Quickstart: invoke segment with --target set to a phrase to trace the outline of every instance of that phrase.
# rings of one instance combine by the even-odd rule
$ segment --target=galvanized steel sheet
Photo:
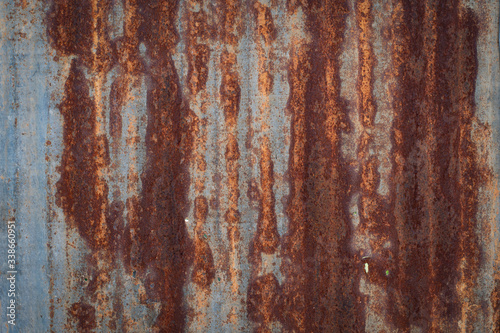
[[[1,332],[500,332],[499,165],[499,0],[4,0],[0,2],[1,117],[0,212],[0,284]]]

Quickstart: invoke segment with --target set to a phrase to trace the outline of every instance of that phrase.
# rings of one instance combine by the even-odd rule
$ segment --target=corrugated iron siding
[[[500,332],[500,278],[498,196],[499,91],[498,30],[499,2],[495,0],[176,0],[6,0],[1,2],[2,117],[1,210],[3,221],[15,219],[18,227],[17,326],[1,325],[5,332]],[[2,280],[1,309],[7,305],[5,276]],[[6,272],[6,246],[0,266]],[[0,232],[6,236],[7,224],[2,222]]]

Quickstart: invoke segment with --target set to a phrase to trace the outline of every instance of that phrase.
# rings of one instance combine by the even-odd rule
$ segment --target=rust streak
[[[258,54],[258,88],[262,97],[259,107],[260,111],[261,138],[260,149],[260,175],[259,212],[256,233],[250,245],[250,261],[252,265],[252,271],[247,292],[247,310],[250,319],[257,323],[254,332],[268,332],[272,324],[278,317],[281,299],[280,287],[277,279],[273,273],[266,273],[262,261],[262,254],[272,255],[277,254],[280,238],[277,227],[277,219],[275,210],[274,177],[274,166],[271,154],[271,143],[269,137],[273,135],[270,130],[270,107],[269,96],[273,88],[272,59],[276,57],[273,43],[277,34],[270,7],[254,0],[253,5],[253,15],[255,20],[256,32],[254,40]]]
[[[192,276],[193,282],[202,287],[208,290],[215,276],[215,271],[214,262],[211,249],[206,239],[208,237],[203,232],[202,227],[206,220],[208,213],[208,203],[205,197],[200,196],[195,199],[195,217],[197,224],[195,235],[195,251],[194,266]]]
[[[147,102],[146,161],[142,175],[142,190],[140,195],[137,228],[134,234],[137,245],[137,256],[136,265],[139,277],[144,285],[147,299],[160,303],[159,312],[153,326],[160,332],[182,331],[185,326],[186,311],[183,298],[183,288],[187,278],[187,270],[192,261],[193,248],[187,232],[184,220],[188,210],[187,194],[189,181],[188,167],[192,148],[192,127],[196,120],[191,111],[184,105],[179,84],[179,79],[172,60],[172,54],[177,42],[177,33],[175,29],[178,7],[177,1],[138,1],[139,11],[144,17],[143,23],[139,29],[140,40],[145,44],[150,63],[145,70],[148,76]]]
[[[194,152],[195,174],[198,175],[195,180],[195,192],[196,198],[194,203],[195,235],[195,252],[193,273],[191,278],[193,282],[209,293],[211,284],[215,276],[215,271],[213,255],[208,241],[208,237],[204,229],[209,209],[207,200],[202,194],[205,188],[205,181],[207,166],[205,156],[207,149],[206,145],[207,137],[207,120],[202,120],[197,123],[195,127],[195,142],[198,149]],[[198,93],[202,92],[202,98],[205,97],[205,92],[208,75],[208,63],[210,56],[209,46],[199,42],[201,41],[206,43],[210,37],[211,28],[208,24],[207,15],[204,9],[200,8],[199,11],[188,11],[187,18],[188,25],[187,32],[188,85],[190,89],[190,94],[191,103],[197,105],[200,109],[202,113],[206,113],[206,105],[202,103],[198,103],[197,97]],[[188,5],[192,7],[196,6],[203,7],[203,1],[190,1]],[[200,307],[208,307],[207,296],[202,303],[197,305]]]
[[[224,114],[224,119],[227,132],[227,141],[225,155],[227,178],[227,209],[224,215],[224,219],[226,223],[229,245],[228,253],[230,262],[229,269],[230,290],[233,295],[241,295],[240,286],[238,248],[240,240],[240,233],[239,226],[241,222],[239,207],[240,190],[239,189],[239,165],[240,155],[239,146],[237,138],[237,123],[240,105],[241,91],[238,74],[235,68],[237,62],[237,58],[235,50],[239,38],[238,23],[237,16],[240,10],[238,1],[232,0],[220,1],[221,9],[220,16],[221,20],[219,33],[219,37],[224,46],[220,58],[221,79],[220,92],[220,101]],[[228,321],[234,325],[238,325],[238,317],[241,315],[235,312],[236,309],[232,309],[229,315]]]
[[[400,330],[407,330],[414,326],[427,331],[470,331],[475,320],[474,285],[481,256],[475,233],[478,189],[481,185],[484,172],[477,163],[474,143],[471,139],[472,124],[474,120],[474,83],[477,75],[476,42],[477,34],[472,13],[464,13],[465,23],[460,16],[461,9],[457,1],[437,2],[434,8],[433,2],[424,3],[408,1],[400,1],[395,12],[395,39],[400,42],[394,44],[393,54],[396,76],[402,89],[397,95],[395,106],[394,147],[393,156],[396,167],[394,182],[396,194],[395,214],[399,237],[399,270],[397,278],[401,296],[394,310],[394,320]],[[406,60],[411,55],[413,61]]]
[[[373,25],[372,8],[372,1],[370,0],[356,1],[356,22],[359,29],[359,70],[357,87],[360,97],[361,123],[367,127],[373,127],[376,110],[376,107],[373,95],[374,73],[375,60],[371,39],[373,34],[372,23]]]
[[[299,50],[294,50],[290,72],[290,95],[289,106],[292,112],[292,138],[290,156],[291,193],[288,211],[290,219],[289,232],[284,243],[286,256],[291,263],[283,266],[287,277],[283,287],[285,300],[285,328],[299,332],[305,332],[329,330],[334,331],[352,332],[361,330],[362,320],[357,307],[358,299],[355,289],[357,284],[356,267],[348,245],[350,230],[347,208],[349,199],[348,175],[340,152],[340,134],[349,129],[344,102],[340,96],[339,56],[341,51],[348,3],[341,1],[312,1],[303,6],[307,19],[307,27],[313,42]]]

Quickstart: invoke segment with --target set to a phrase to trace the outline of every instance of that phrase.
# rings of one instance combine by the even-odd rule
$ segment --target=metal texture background
[[[1,0],[1,161],[0,180],[1,212],[0,303],[3,332],[500,332],[499,190],[499,62],[498,31],[499,1],[493,0],[67,0]],[[18,228],[17,326],[6,325],[7,220],[15,220]]]

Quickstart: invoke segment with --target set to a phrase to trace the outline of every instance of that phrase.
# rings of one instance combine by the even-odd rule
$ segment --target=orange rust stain
[[[208,290],[215,276],[215,270],[212,252],[207,241],[207,236],[203,231],[203,225],[205,224],[208,213],[208,203],[205,197],[200,196],[195,199],[194,208],[195,212],[194,217],[196,221],[197,225],[195,233],[195,254],[192,278],[193,282],[202,287]]]
[[[253,6],[256,12],[257,22],[257,27],[259,35],[261,35],[264,40],[265,44],[269,45],[273,41],[276,39],[277,34],[273,19],[270,8],[262,4],[257,0],[256,0]]]
[[[109,129],[110,135],[113,140],[112,145],[111,143],[112,149],[116,152],[119,148],[119,143],[121,138],[122,130],[122,117],[121,112],[123,107],[127,101],[128,90],[129,81],[127,77],[119,76],[113,83],[111,87],[110,98],[110,106],[109,125]]]
[[[139,0],[122,0],[123,2],[124,17],[123,28],[123,36],[114,41],[116,45],[117,53],[117,60],[121,67],[122,76],[128,79],[130,74],[138,74],[144,70],[142,60],[139,54],[140,34],[140,28],[145,20],[140,13]]]
[[[362,273],[370,284],[369,288],[376,286],[373,290],[381,290],[383,294],[371,290],[360,301],[366,316],[385,318],[388,305],[380,295],[386,294],[388,299],[393,299],[393,273],[397,263],[395,261],[397,245],[397,235],[391,208],[391,198],[387,200],[377,192],[380,183],[379,162],[378,158],[373,155],[373,138],[374,122],[377,110],[373,92],[374,86],[374,69],[376,61],[371,41],[373,37],[373,23],[372,2],[366,1],[356,1],[355,7],[356,21],[359,34],[359,71],[357,81],[357,92],[359,100],[359,119],[362,126],[361,132],[358,142],[358,150],[357,154],[360,167],[359,180],[354,181],[355,187],[359,186],[360,195],[358,205],[360,226],[357,232],[367,238],[368,248],[361,248],[357,255],[363,264],[358,271]],[[384,321],[385,326],[390,325],[390,321]]]
[[[305,231],[306,209],[305,205],[306,197],[306,173],[305,148],[306,128],[305,117],[306,85],[309,79],[311,65],[307,56],[306,47],[292,48],[291,55],[291,64],[289,69],[290,95],[288,106],[292,114],[291,137],[289,170],[291,182],[289,207],[287,213],[290,220],[289,231],[284,242],[284,254],[293,259],[293,265],[288,265],[284,263],[282,269],[286,276],[286,280],[283,286],[284,301],[283,308],[284,324],[287,329],[299,332],[306,332],[306,309],[305,290],[305,257],[303,252],[305,240]]]
[[[274,79],[273,75],[268,71],[259,71],[259,90],[264,96],[268,97],[272,90]]]
[[[273,191],[274,181],[274,174],[270,148],[270,143],[268,138],[264,136],[261,146],[261,159],[260,163],[261,177],[261,207],[257,224],[257,230],[253,245],[254,246],[254,250],[260,257],[260,252],[268,254],[274,253],[277,249],[279,242],[275,209],[275,200]]]
[[[261,146],[261,158],[260,162],[261,180],[260,203],[260,210],[257,225],[257,230],[250,248],[251,261],[253,266],[252,278],[248,288],[247,307],[250,319],[258,323],[255,332],[267,332],[270,323],[278,318],[279,308],[277,305],[281,298],[280,286],[274,274],[270,273],[263,276],[256,276],[262,268],[261,253],[272,254],[277,251],[280,240],[279,234],[277,228],[277,223],[275,209],[275,199],[273,190],[274,180],[273,161],[272,163],[269,139],[264,136]]]
[[[208,76],[208,63],[210,55],[210,50],[208,45],[200,43],[199,41],[208,41],[213,31],[212,27],[208,24],[206,12],[202,8],[197,12],[189,11],[188,18],[187,39],[186,44],[187,48],[188,70],[188,84],[192,95],[195,96],[200,91],[205,89]],[[202,3],[198,3],[198,6],[202,7]],[[193,5],[195,1],[192,1]]]
[[[204,229],[209,209],[207,200],[202,194],[205,188],[207,164],[205,157],[207,149],[207,119],[197,121],[193,127],[196,147],[193,158],[195,166],[195,178],[193,179],[195,186],[194,216],[195,220],[194,241],[194,264],[191,280],[208,294],[212,291],[210,287],[215,277],[215,271],[213,255],[208,241],[209,237]],[[208,24],[207,14],[203,8],[202,2],[196,0],[188,2],[188,7],[200,6],[199,11],[187,11],[187,26],[186,43],[188,67],[187,80],[190,91],[190,103],[197,105],[202,113],[206,113],[207,104],[197,102],[197,94],[201,92],[204,97],[208,75],[208,64],[210,56],[210,50],[208,45],[201,43],[209,41],[214,32],[212,27]],[[201,310],[209,306],[207,294],[199,294],[197,298],[196,310]],[[196,314],[204,325],[208,324],[203,314]]]
[[[226,123],[230,132],[236,127],[239,110],[239,103],[241,95],[241,90],[237,73],[232,69],[236,64],[236,54],[233,52],[228,52],[226,49],[221,55],[220,61],[222,72],[222,79],[220,91],[221,97],[221,102],[224,112]],[[236,143],[229,143],[234,145]]]
[[[397,250],[397,237],[396,230],[394,226],[394,219],[390,210],[391,206],[377,191],[380,181],[380,175],[378,171],[379,163],[378,159],[373,156],[368,158],[362,167],[361,176],[361,193],[359,205],[360,219],[360,229],[362,234],[368,235],[371,253],[364,253],[362,250],[359,254],[364,264],[369,264],[369,271],[366,275],[367,280],[371,283],[375,284],[386,292],[389,300],[394,299],[394,273],[397,263],[396,258]],[[387,304],[379,304],[370,309],[372,316],[376,313],[383,318],[386,317]],[[363,302],[366,308],[368,300],[364,299]],[[376,298],[370,302],[377,302]],[[367,297],[376,297],[374,294]]]
[[[284,298],[284,324],[287,329],[299,332],[324,331],[359,331],[363,320],[357,308],[358,298],[355,288],[357,284],[356,264],[348,249],[350,229],[347,209],[350,190],[347,171],[343,165],[340,148],[340,134],[349,128],[345,105],[340,96],[340,65],[339,58],[342,46],[347,10],[347,1],[313,1],[303,6],[307,18],[306,26],[313,42],[293,52],[289,79],[291,87],[289,105],[292,115],[292,136],[290,156],[290,167],[291,191],[288,212],[290,220],[289,232],[284,242],[285,257],[292,263],[282,265],[286,278],[283,288]]]
[[[361,122],[365,126],[369,127],[373,126],[376,112],[376,107],[373,95],[373,89],[375,58],[372,45],[370,41],[373,34],[372,23],[373,25],[373,18],[371,13],[372,7],[372,1],[370,0],[356,1],[356,21],[359,31],[359,62],[360,71],[358,75],[358,80],[357,87],[360,97]]]
[[[259,212],[256,232],[250,245],[249,253],[252,270],[247,293],[247,309],[250,320],[256,323],[253,331],[260,332],[268,332],[273,321],[279,319],[277,315],[279,308],[275,302],[279,302],[281,295],[280,287],[277,279],[272,272],[263,276],[262,254],[277,254],[280,238],[277,227],[277,220],[275,211],[274,180],[274,168],[271,154],[270,129],[270,112],[269,96],[272,91],[274,82],[272,62],[275,58],[275,42],[277,33],[274,24],[271,8],[254,0],[253,5],[256,30],[254,36],[254,40],[258,55],[258,88],[262,96],[259,107],[261,116],[256,118],[261,126],[260,151],[260,192],[257,185],[250,184],[248,192],[251,201],[253,193],[258,193],[256,198],[259,203]],[[249,133],[248,141],[252,139],[253,133]],[[246,144],[251,150],[251,140]]]
[[[223,49],[220,58],[221,81],[220,92],[220,101],[224,114],[224,121],[228,132],[225,155],[227,178],[227,209],[223,216],[226,223],[229,244],[228,253],[228,262],[238,262],[238,246],[240,242],[240,235],[239,226],[241,222],[239,207],[240,192],[239,187],[239,165],[240,153],[237,138],[237,124],[241,94],[240,79],[235,67],[237,63],[237,58],[235,50],[238,43],[239,37],[242,33],[239,29],[239,14],[241,9],[238,1],[232,0],[222,0],[218,2],[219,8],[218,16],[220,21],[218,32],[219,39],[223,44]],[[228,277],[230,281],[230,290],[233,295],[240,295],[240,273],[239,268],[228,265]],[[236,309],[232,309],[227,320],[234,325],[238,324],[240,314],[236,313]]]

